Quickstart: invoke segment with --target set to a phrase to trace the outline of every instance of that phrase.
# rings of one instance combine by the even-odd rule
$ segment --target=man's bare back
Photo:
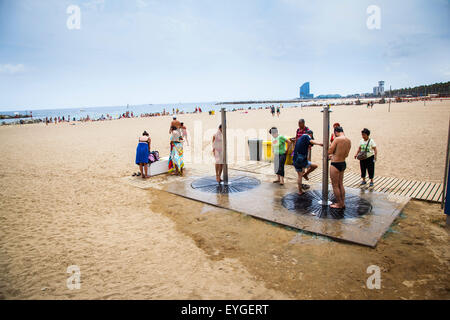
[[[334,139],[329,151],[332,154],[331,159],[332,162],[344,162],[348,156],[349,153],[351,148],[351,141],[346,136],[342,134]]]
[[[178,128],[182,127],[181,126],[181,122],[177,120],[173,120],[171,123],[171,127],[174,126]]]

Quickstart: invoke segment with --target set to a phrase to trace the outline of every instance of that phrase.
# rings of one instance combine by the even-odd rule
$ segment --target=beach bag
[[[359,160],[363,160],[367,159],[368,147],[369,144],[371,139],[369,139],[363,151],[362,149],[357,155],[357,159]]]
[[[299,170],[306,167],[308,162],[307,158],[305,155],[301,154],[297,154],[293,162],[294,167]]]
[[[158,151],[153,151],[149,153],[149,162],[150,164],[160,160],[159,153]]]

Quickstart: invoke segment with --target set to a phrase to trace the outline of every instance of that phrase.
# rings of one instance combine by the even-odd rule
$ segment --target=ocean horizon
[[[128,111],[135,116],[139,116],[148,113],[156,113],[165,111],[171,113],[175,108],[186,113],[194,112],[196,107],[200,107],[203,112],[214,111],[218,111],[222,108],[226,108],[228,111],[240,108],[248,109],[250,107],[254,108],[265,107],[272,105],[281,105],[278,103],[254,103],[228,104],[215,105],[219,102],[198,102],[196,103],[157,104],[132,105],[116,106],[88,107],[51,109],[22,110],[4,111],[0,111],[0,115],[10,115],[14,116],[15,114],[26,115],[32,113],[33,119],[40,119],[60,117],[70,118],[70,121],[79,120],[88,116],[92,119],[98,119],[103,116],[109,115],[116,119],[122,114]],[[11,123],[17,122],[21,119],[31,119],[28,117],[23,118],[3,119],[0,122]],[[285,107],[305,105],[301,102],[293,102],[291,103],[281,103]]]

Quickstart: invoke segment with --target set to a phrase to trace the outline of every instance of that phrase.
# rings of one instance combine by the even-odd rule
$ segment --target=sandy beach
[[[439,204],[412,200],[375,249],[330,240],[305,234],[300,237],[298,231],[288,229],[233,212],[185,199],[157,190],[142,190],[124,183],[122,179],[138,170],[134,162],[137,141],[140,134],[147,129],[152,140],[152,148],[164,156],[169,152],[168,133],[171,116],[67,124],[36,124],[0,127],[0,148],[2,152],[0,163],[0,299],[366,299],[450,299],[450,267],[449,232],[445,227],[445,216]],[[443,178],[450,110],[450,100],[393,104],[389,113],[387,104],[376,104],[372,110],[363,106],[337,106],[332,108],[331,123],[339,122],[352,142],[351,156],[355,154],[363,127],[370,129],[379,151],[375,174],[385,176],[434,182],[441,182]],[[236,132],[268,134],[268,129],[275,125],[283,135],[294,136],[299,118],[304,118],[308,127],[313,130],[317,140],[322,140],[322,115],[319,107],[281,109],[280,118],[270,116],[269,110],[236,111],[227,113],[228,127]],[[194,128],[203,128],[198,143],[191,141],[193,155],[210,152],[210,138],[220,122],[218,112],[213,116],[206,113],[180,115],[179,120],[184,122],[193,138]],[[382,290],[368,290],[365,285],[367,277],[366,267],[375,263],[383,268]],[[79,265],[81,272],[81,290],[68,290],[66,268],[71,265]],[[321,165],[322,149],[314,146],[312,160]],[[350,157],[347,170],[359,173],[359,162]]]

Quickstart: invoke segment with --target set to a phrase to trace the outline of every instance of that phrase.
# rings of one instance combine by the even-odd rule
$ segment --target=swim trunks
[[[346,168],[346,163],[345,161],[343,162],[331,162],[332,167],[333,166],[341,172],[345,170]]]
[[[304,167],[295,167],[294,165],[295,170],[298,172],[302,172],[304,168],[307,169],[311,166],[311,162],[309,161],[307,161]]]

